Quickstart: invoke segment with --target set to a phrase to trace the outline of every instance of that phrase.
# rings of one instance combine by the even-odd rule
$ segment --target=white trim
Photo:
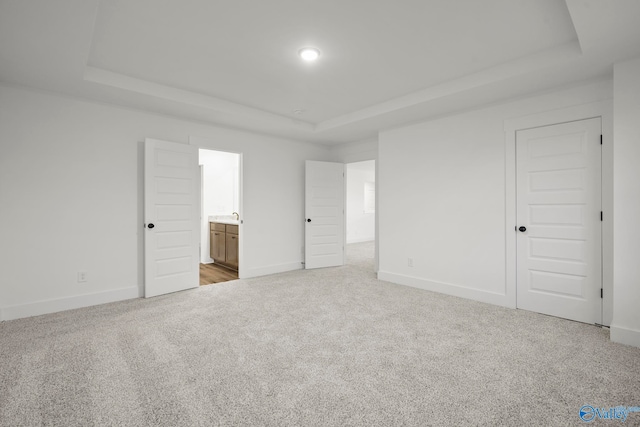
[[[611,341],[636,347],[640,347],[640,331],[638,330],[630,329],[611,325],[610,330],[610,339]]]
[[[489,85],[493,83],[540,70],[559,64],[565,63],[570,58],[577,58],[581,56],[580,44],[576,41],[570,42],[530,55],[470,74],[405,95],[390,99],[367,107],[325,120],[317,124],[315,128],[316,131],[325,131],[365,120],[369,120],[380,115],[431,102],[471,90]]]
[[[245,239],[244,216],[244,152],[238,152],[239,157],[238,160],[238,169],[237,173],[238,185],[238,217],[239,221],[238,228],[238,278],[242,279],[246,277],[246,267],[244,251],[245,251]],[[191,136],[190,138],[190,144],[191,142]]]
[[[374,231],[375,237],[374,260],[374,268],[376,275],[379,271],[379,246],[380,248],[379,238],[380,234],[379,229],[379,211],[379,196],[380,192],[379,188],[380,184],[379,171],[379,163],[378,156],[376,153],[375,166],[375,189],[376,193],[375,206]]]
[[[292,262],[280,264],[276,264],[257,268],[247,269],[246,275],[242,278],[250,278],[264,276],[273,274],[282,273],[295,270],[299,270],[303,268],[303,264],[299,261],[295,262]]]
[[[346,256],[347,234],[347,164],[342,162],[343,166],[343,203],[342,208],[343,212],[342,217],[342,232],[343,236],[342,253],[342,266],[346,265]],[[306,246],[305,248],[305,255],[306,253]],[[306,192],[306,186],[304,191]],[[305,240],[306,238],[306,232],[305,234]],[[306,199],[306,193],[305,197]]]
[[[613,129],[613,102],[605,102],[604,111],[602,115],[602,133],[603,137],[602,154],[602,190],[601,201],[604,214],[602,225],[602,266],[603,288],[604,293],[603,298],[603,325],[611,325],[613,317],[613,266],[614,262],[613,257],[613,174],[614,167],[613,158],[613,148],[614,144]]]
[[[29,303],[2,307],[0,312],[2,320],[10,320],[46,314],[108,303],[141,297],[139,285],[130,287],[82,295],[38,301]]]
[[[605,214],[605,219],[612,220],[613,207],[612,198],[608,193],[612,188],[611,176],[606,175],[605,171],[612,172],[611,158],[613,137],[612,124],[613,100],[605,100],[537,113],[504,121],[505,143],[505,251],[505,292],[509,307],[516,308],[516,238],[515,234],[516,214],[516,131],[568,122],[600,117],[602,121],[602,130],[605,141],[610,141],[606,149],[603,145],[603,161],[602,210],[610,214]],[[613,228],[603,224],[602,240],[603,244],[603,287],[604,291],[602,323],[609,326],[612,318],[612,296],[613,292],[612,259],[612,253],[605,253],[604,249],[608,247],[604,242],[609,242],[612,237],[609,232]]]
[[[136,78],[97,67],[87,65],[84,70],[84,80],[90,82],[112,87],[157,98],[180,103],[199,108],[203,108],[215,112],[224,111],[228,114],[236,114],[268,122],[279,127],[299,129],[313,132],[318,128],[315,124],[300,120],[293,121],[288,117],[268,112],[264,110],[252,107],[204,94]]]
[[[511,307],[508,300],[504,294],[497,293],[464,286],[436,281],[428,280],[416,277],[383,271],[378,271],[378,279],[389,282],[453,296],[477,301],[490,304],[512,308]]]
[[[516,221],[516,196],[517,192],[516,185],[516,130],[508,131],[505,130],[505,289],[505,294],[509,304],[509,307],[514,309],[517,307],[516,290],[517,276],[516,261],[516,237],[515,233]]]
[[[549,125],[581,120],[604,116],[613,106],[613,100],[604,100],[595,102],[542,112],[511,119],[504,120],[504,129],[507,134],[511,133],[514,134],[516,130],[521,130]]]

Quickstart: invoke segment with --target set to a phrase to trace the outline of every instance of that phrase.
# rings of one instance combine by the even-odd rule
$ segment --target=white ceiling
[[[0,82],[29,86],[95,100],[306,141],[333,144],[374,137],[379,130],[496,101],[611,75],[613,62],[640,55],[640,1],[632,0],[287,0],[0,0]],[[296,53],[303,46],[317,46],[323,54],[317,63],[304,63]]]

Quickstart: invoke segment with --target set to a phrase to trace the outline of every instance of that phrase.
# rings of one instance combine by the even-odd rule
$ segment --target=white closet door
[[[599,118],[590,119],[536,128],[517,132],[516,140],[517,160],[517,268],[517,307],[541,313],[588,323],[602,323],[601,273],[601,123]]]
[[[305,268],[309,269],[344,265],[344,246],[345,242],[344,219],[345,190],[344,177],[344,164],[326,162],[306,161],[305,186]]]
[[[145,199],[145,298],[196,287],[199,283],[199,235],[200,231],[199,218],[199,172],[197,147],[176,143],[151,139],[146,139],[145,144],[145,179],[144,183]]]

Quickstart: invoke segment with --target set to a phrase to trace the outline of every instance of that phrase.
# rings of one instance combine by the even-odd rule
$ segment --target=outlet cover
[[[78,284],[79,283],[83,283],[87,282],[87,277],[88,273],[85,271],[79,271],[77,277]]]

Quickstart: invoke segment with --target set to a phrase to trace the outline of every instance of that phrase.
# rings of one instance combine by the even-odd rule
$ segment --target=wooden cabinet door
[[[215,261],[224,262],[226,261],[226,244],[225,233],[221,231],[212,231],[211,234],[210,251],[210,255]]]
[[[239,250],[238,241],[238,235],[226,233],[226,263],[232,267],[236,269],[238,268],[238,248]]]

